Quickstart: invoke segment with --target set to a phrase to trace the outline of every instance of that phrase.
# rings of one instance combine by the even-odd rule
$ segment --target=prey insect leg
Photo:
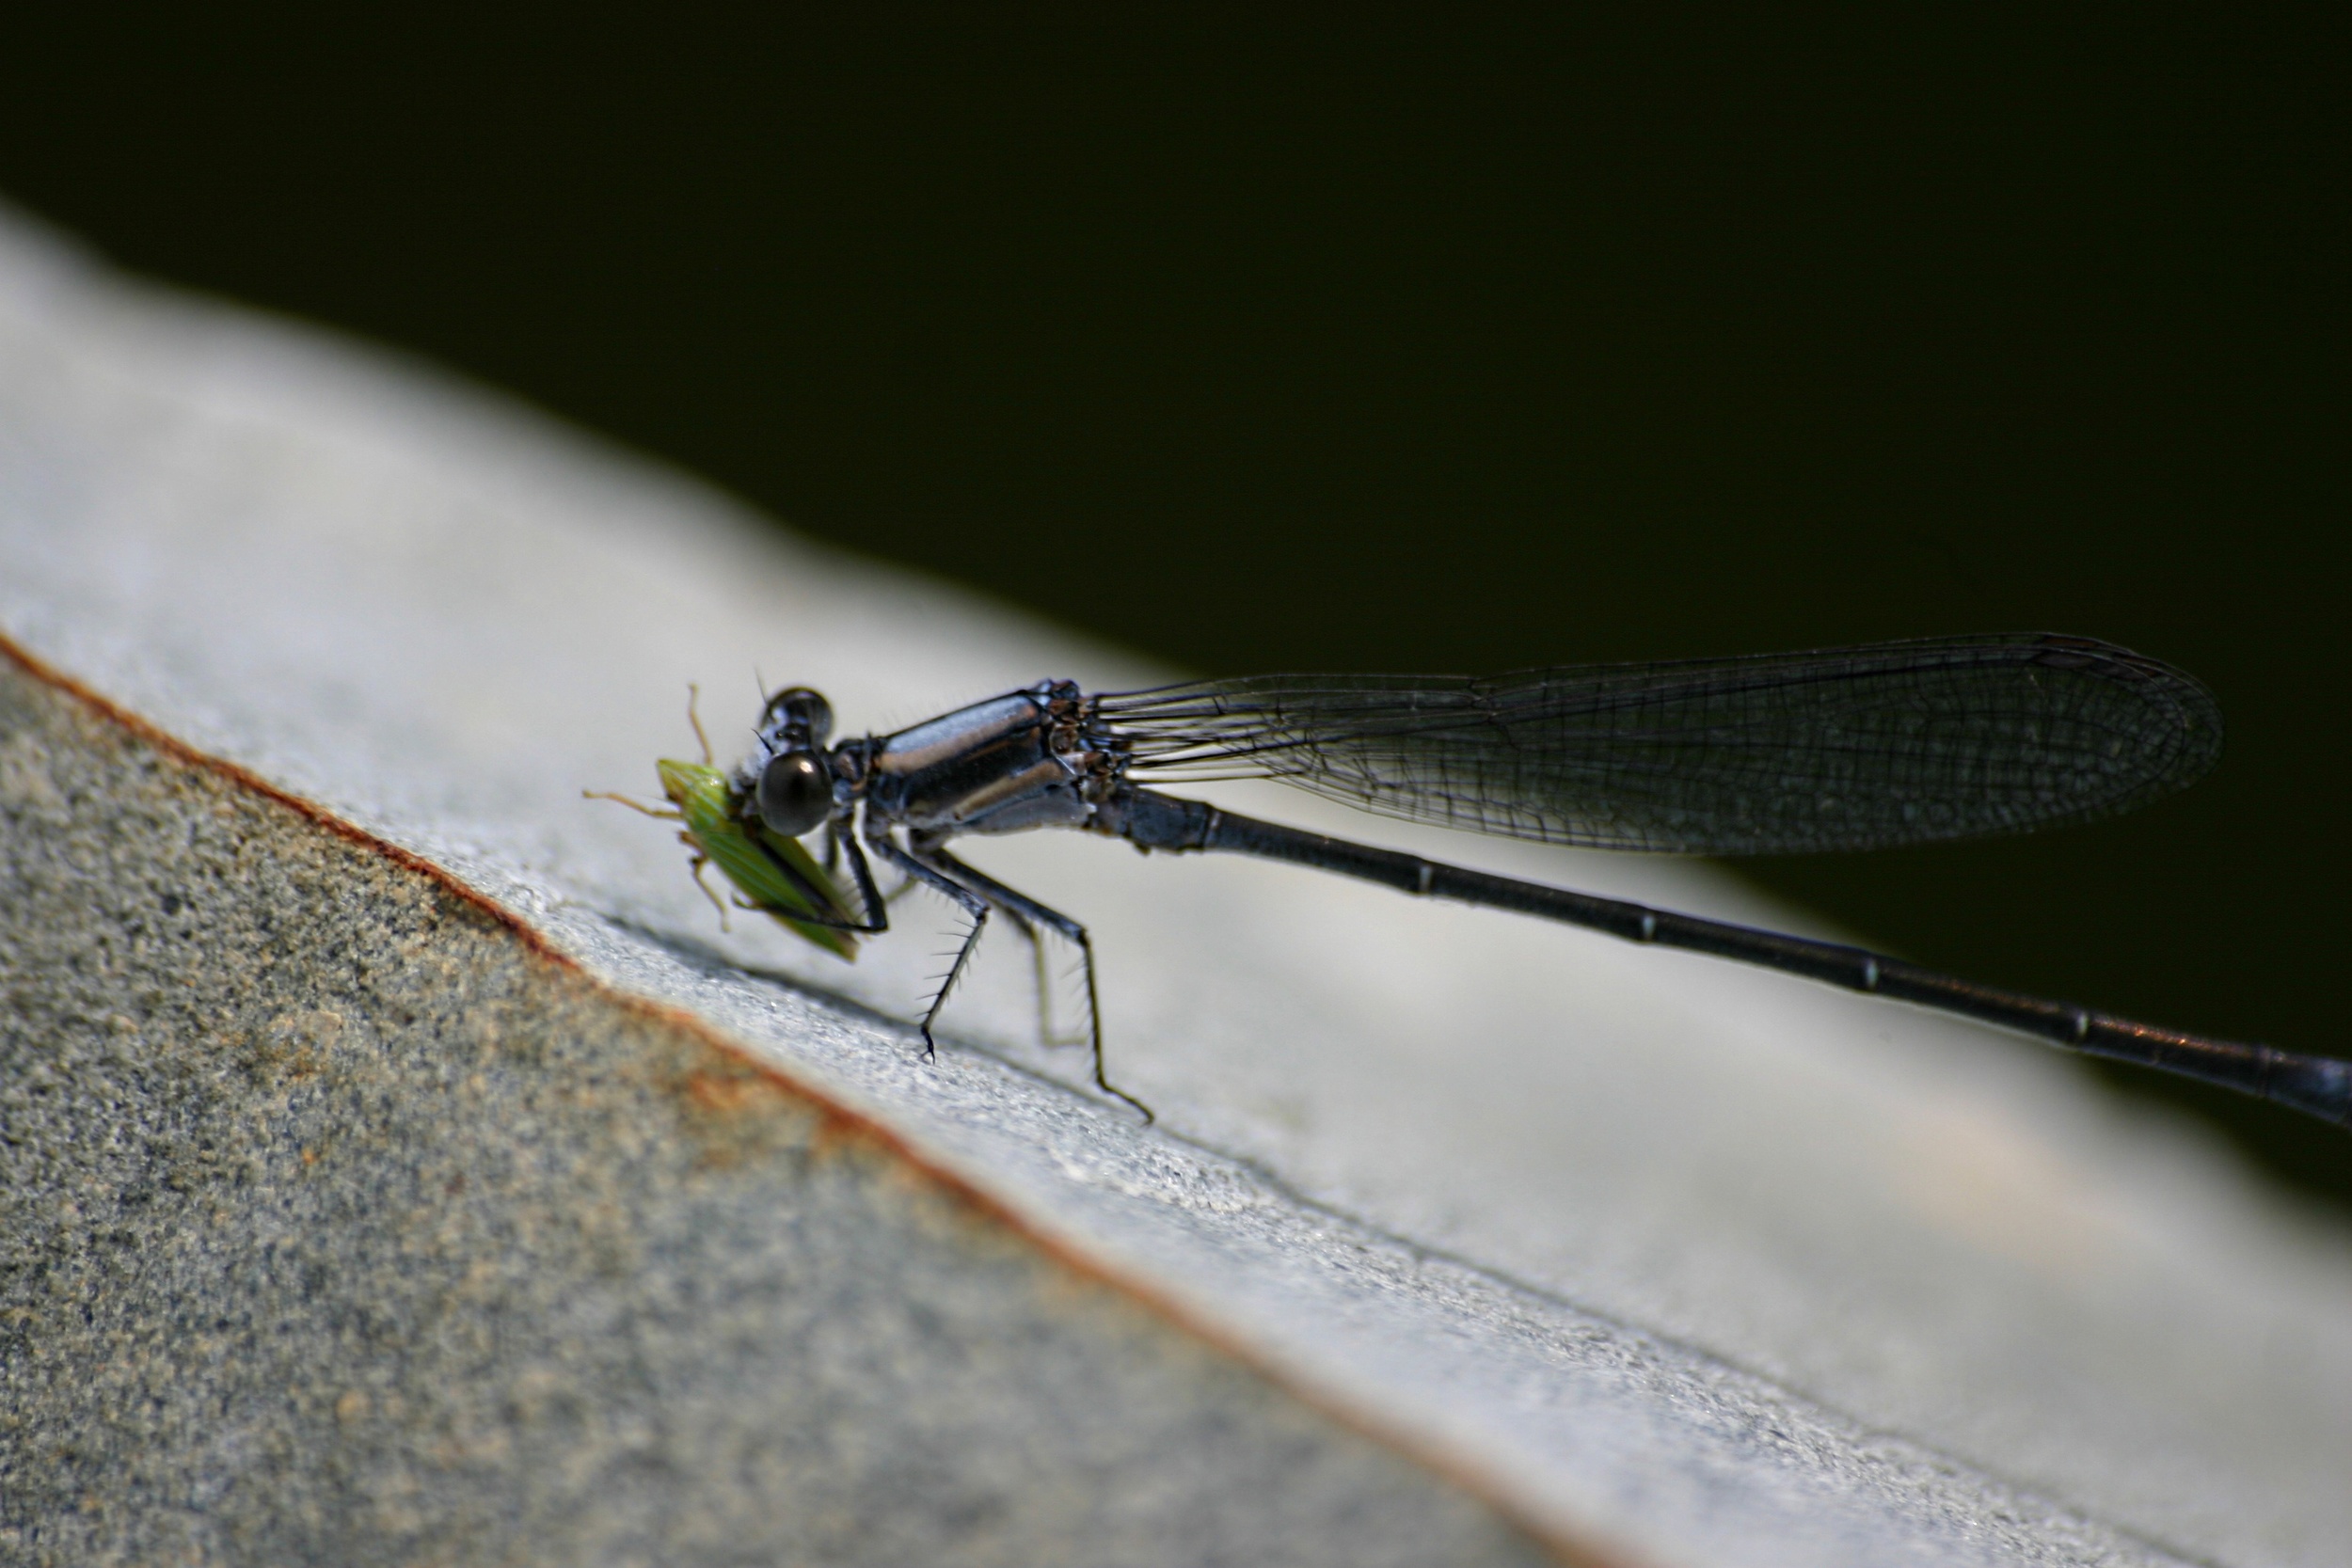
[[[707,881],[704,874],[709,863],[708,857],[697,849],[691,863],[691,873],[698,886],[720,913],[723,931],[730,929],[727,907]],[[687,842],[692,846],[692,840],[688,837]]]

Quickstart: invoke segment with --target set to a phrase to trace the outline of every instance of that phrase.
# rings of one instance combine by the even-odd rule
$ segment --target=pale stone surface
[[[133,289],[17,228],[0,233],[0,633],[161,727],[452,871],[596,979],[686,1011],[1005,1207],[1004,1268],[1100,1272],[1103,1319],[1131,1324],[1138,1390],[1190,1354],[1219,1417],[1300,1438],[1335,1518],[1351,1485],[1439,1500],[1405,1511],[1507,1553],[1511,1526],[1659,1562],[2334,1562],[2352,1533],[2352,1243],[2332,1221],[2296,1214],[2182,1129],[2113,1111],[2053,1056],[1888,1006],[1477,911],[1437,909],[1274,866],[1154,859],[1065,835],[978,847],[975,859],[1091,924],[1102,956],[1116,1071],[1163,1113],[1156,1130],[1064,1089],[1077,1064],[1031,1044],[1025,955],[1007,942],[959,1000],[937,1067],[923,1066],[903,1025],[946,921],[907,901],[911,926],[847,968],[748,920],[721,934],[665,832],[578,789],[650,786],[650,758],[689,750],[679,689],[700,679],[723,746],[749,714],[754,670],[826,689],[846,726],[885,728],[1045,673],[1120,683],[1152,673],[940,586],[863,568],[758,531],[722,499],[474,393],[283,326]],[[549,1219],[582,1233],[617,1206],[616,1291],[670,1336],[638,1402],[575,1401],[564,1443],[538,1450],[528,1399],[435,1418],[577,1479],[637,1442],[610,1434],[639,1419],[666,1473],[737,1464],[688,1442],[662,1449],[673,1374],[722,1426],[806,1373],[702,1343],[880,1312],[887,1286],[693,1326],[691,1275],[792,1269],[746,1209],[713,1223],[723,1245],[679,1239],[644,1155]],[[1703,868],[1449,839],[1260,790],[1248,808],[1514,871],[1738,916],[1786,918]],[[0,736],[9,833],[82,833],[81,808],[40,755]],[[213,1505],[190,1441],[157,1432],[184,1489],[122,1478],[103,1507],[197,1520]],[[281,1424],[282,1444],[202,1460],[250,1488],[311,1486],[332,1466]],[[365,1423],[413,1323],[336,1339]],[[68,1148],[104,1114],[28,1122],[11,1099],[0,1133],[63,1169],[109,1147]],[[43,1040],[112,1063],[116,1025],[21,1023],[8,1070],[41,1073]],[[946,1492],[1022,1471],[1018,1438],[938,1446]],[[381,1132],[419,1113],[396,1074],[330,1111]],[[867,1262],[882,1280],[926,1264],[910,1198]],[[149,1233],[120,1226],[57,1243],[93,1270]],[[184,1030],[173,1059],[250,1075],[237,1050]],[[366,1507],[463,1510],[380,1473]],[[851,1410],[821,1450],[885,1444],[892,1428]],[[41,1344],[70,1291],[8,1301]],[[1161,1392],[1129,1391],[1140,1430],[1186,1430]],[[516,1158],[542,1126],[488,1116],[478,1131]],[[336,1037],[380,1053],[384,1026],[356,1002]],[[1017,1320],[1000,1299],[947,1335],[960,1345]],[[1018,1374],[1045,1411],[1060,1389],[1050,1354]],[[490,1348],[485,1377],[523,1379],[537,1354]],[[585,1317],[564,1341],[589,1361],[620,1356]],[[753,1509],[773,1474],[737,1465],[732,1508]],[[604,1140],[660,1112],[580,1111]],[[0,1428],[8,1465],[52,1465],[17,1428]],[[1168,1483],[1229,1496],[1213,1465]],[[532,1093],[592,1070],[561,1057]],[[198,1331],[149,1315],[143,1343]],[[249,1192],[219,1225],[262,1227]],[[1100,1370],[1076,1325],[1067,1361]],[[138,965],[95,986],[152,987]]]
[[[1483,1503],[1054,1257],[891,1146],[691,1029],[614,999],[446,888],[216,774],[172,761],[9,663],[0,663],[0,733],[9,759],[0,864],[7,1258],[0,1335],[0,1556],[40,1564],[201,1562],[1538,1562],[1546,1555]]]

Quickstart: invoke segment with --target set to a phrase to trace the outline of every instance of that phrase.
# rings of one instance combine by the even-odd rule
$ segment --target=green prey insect
[[[671,809],[654,807],[617,793],[584,789],[583,798],[613,800],[651,816],[683,823],[680,840],[693,851],[692,868],[695,879],[727,925],[728,906],[704,878],[705,867],[715,863],[739,894],[735,907],[763,911],[796,934],[847,961],[856,958],[856,935],[841,927],[860,924],[832,879],[799,841],[771,831],[754,813],[746,813],[725,773],[715,766],[710,744],[690,698],[689,716],[704,753],[700,764],[664,757],[655,765]],[[836,925],[794,919],[811,913]]]

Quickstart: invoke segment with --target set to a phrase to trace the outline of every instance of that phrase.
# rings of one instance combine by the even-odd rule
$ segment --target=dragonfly
[[[1492,676],[1275,673],[1090,694],[1070,679],[1042,680],[892,733],[834,741],[831,705],[804,686],[766,695],[751,752],[732,772],[663,761],[664,784],[701,862],[718,863],[747,903],[847,957],[843,943],[890,928],[872,862],[948,898],[969,924],[919,1022],[928,1058],[933,1027],[993,916],[1069,942],[1082,958],[1093,1085],[1152,1117],[1107,1076],[1093,949],[1086,926],[969,865],[947,847],[954,839],[1063,828],[1122,839],[1144,852],[1246,854],[1370,881],[1406,893],[1550,919],[1633,942],[1728,958],[1982,1022],[2067,1049],[2232,1088],[2352,1129],[2352,1062],[2191,1034],[1961,979],[1887,954],[1487,873],[1232,813],[1162,786],[1243,778],[1271,778],[1379,816],[1559,846],[1714,856],[1862,850],[2031,831],[2108,817],[2184,788],[2216,765],[2223,737],[2218,705],[2201,682],[2163,662],[2089,637],[2023,634],[1928,639],[1760,656],[1532,669]],[[800,841],[822,831],[822,868]]]

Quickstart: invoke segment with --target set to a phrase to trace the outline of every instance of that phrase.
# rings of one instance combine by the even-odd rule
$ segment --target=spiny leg
[[[868,829],[867,839],[875,852],[908,875],[949,897],[971,916],[971,925],[955,958],[930,1004],[920,1025],[926,1046],[925,1060],[935,1059],[933,1024],[953,988],[964,971],[977,944],[992,909],[988,900],[961,885],[950,876],[925,863],[906,852],[888,837],[886,830]]]
[[[885,930],[888,925],[887,901],[880,895],[870,867],[854,836],[844,831],[833,820],[827,826],[829,851],[836,847],[846,855],[850,864],[860,902],[866,916],[877,931]]]
[[[1149,1123],[1156,1118],[1153,1112],[1140,1101],[1113,1085],[1106,1077],[1094,958],[1088,931],[1082,924],[998,881],[949,854],[946,849],[918,842],[916,855],[1020,921],[1048,927],[1074,944],[1080,952],[1086,987],[1093,1079],[1099,1089],[1136,1109]]]
[[[1090,965],[1090,951],[1083,927],[993,879],[918,834],[912,852],[986,898],[1009,918],[1031,945],[1034,956],[1041,1042],[1049,1046],[1093,1042],[1092,1032],[1080,1042],[1057,1036],[1052,1028],[1051,980],[1047,953],[1040,927],[1047,926],[1077,945]]]

